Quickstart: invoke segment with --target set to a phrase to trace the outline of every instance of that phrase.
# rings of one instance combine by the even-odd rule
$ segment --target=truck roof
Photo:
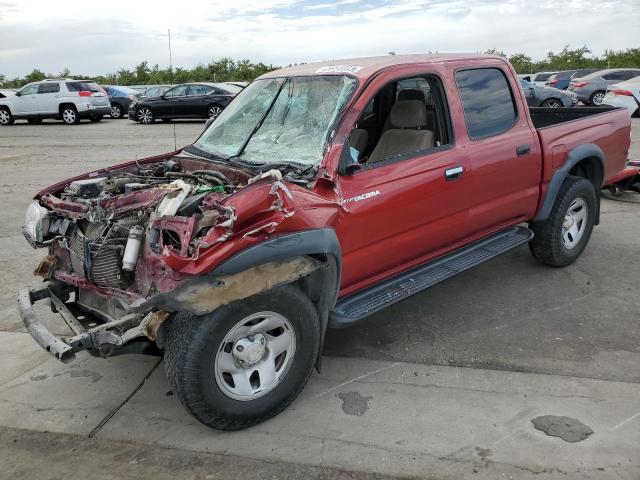
[[[307,76],[325,74],[351,74],[362,80],[368,78],[379,71],[390,67],[411,64],[434,63],[441,63],[464,60],[497,59],[505,62],[505,59],[496,55],[461,53],[456,54],[425,54],[393,55],[333,60],[295,65],[266,73],[258,78],[271,78],[287,76]]]

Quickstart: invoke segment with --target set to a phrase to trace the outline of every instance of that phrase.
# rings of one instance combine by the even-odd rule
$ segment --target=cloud
[[[86,8],[86,2],[23,0],[19,2],[0,0],[0,72],[8,77],[23,75],[35,67],[55,74],[65,68],[90,75],[112,72],[122,67],[131,68],[144,59],[164,66],[168,64],[167,29],[171,29],[174,64],[187,67],[225,56],[281,65],[321,60],[386,54],[389,50],[399,53],[482,51],[494,47],[509,53],[524,52],[535,58],[543,58],[549,50],[557,51],[567,44],[574,46],[589,45],[597,54],[609,49],[638,47],[637,27],[640,23],[640,9],[636,0],[540,0],[534,3],[517,0],[502,2],[486,0],[397,0],[391,3],[380,0],[340,0],[332,3],[326,0],[213,0],[209,1],[183,0],[176,6],[167,6],[149,1],[111,0],[107,8]]]

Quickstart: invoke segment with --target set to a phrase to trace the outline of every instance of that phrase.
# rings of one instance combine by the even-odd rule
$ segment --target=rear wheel
[[[575,261],[581,254],[589,241],[595,221],[597,202],[595,190],[593,184],[585,178],[571,176],[566,179],[558,193],[557,197],[548,219],[541,222],[531,222],[530,227],[534,233],[534,237],[530,244],[530,249],[534,257],[542,263],[550,266],[561,267],[569,265]]]
[[[65,124],[70,125],[79,123],[80,119],[75,107],[71,106],[66,106],[61,109],[61,118]]]
[[[201,317],[181,313],[168,322],[165,332],[165,361],[169,383],[173,386],[180,401],[189,413],[204,424],[217,429],[230,430],[242,429],[263,421],[281,412],[297,397],[312,373],[319,347],[319,321],[315,308],[306,295],[293,285],[283,285],[266,292],[221,307],[212,313]]]
[[[221,113],[223,109],[221,106],[217,105],[213,105],[209,107],[208,112],[208,117],[211,118],[215,118]]]
[[[152,110],[147,107],[142,107],[137,110],[136,115],[138,122],[144,124],[150,124],[154,122],[154,116]]]
[[[555,99],[549,99],[544,101],[541,105],[541,107],[550,108],[559,108],[563,106],[561,102],[559,100]]]
[[[605,97],[605,92],[603,91],[596,91],[591,95],[590,100],[591,105],[598,106],[602,105]]]
[[[12,125],[15,121],[15,119],[8,109],[3,107],[0,107],[0,126],[5,126]]]

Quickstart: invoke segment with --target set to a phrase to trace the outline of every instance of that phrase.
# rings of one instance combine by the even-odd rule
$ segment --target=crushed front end
[[[290,188],[308,191],[285,181],[279,171],[259,173],[212,161],[184,154],[158,157],[98,171],[51,187],[38,194],[27,210],[23,234],[34,248],[46,248],[49,252],[34,271],[47,282],[38,288],[20,290],[19,311],[27,329],[40,345],[61,361],[70,361],[80,349],[102,357],[125,353],[158,353],[155,341],[160,326],[173,312],[182,311],[201,314],[280,282],[295,280],[315,268],[312,261],[290,261],[261,267],[261,271],[226,277],[212,274],[212,269],[222,260],[275,230],[293,214]],[[70,338],[56,338],[37,318],[33,303],[49,299],[52,311],[59,313],[74,334]]]

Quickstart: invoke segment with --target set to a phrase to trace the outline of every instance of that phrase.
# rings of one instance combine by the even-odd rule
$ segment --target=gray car
[[[576,93],[578,99],[586,104],[598,106],[602,105],[606,92],[608,86],[613,84],[622,82],[638,76],[640,76],[640,68],[618,68],[616,69],[610,69],[602,70],[592,73],[581,78],[572,78],[568,90]]]
[[[578,101],[574,93],[550,87],[541,87],[531,82],[525,80],[521,80],[521,85],[524,91],[528,106],[531,107],[545,107],[549,108],[570,107],[575,105]]]

